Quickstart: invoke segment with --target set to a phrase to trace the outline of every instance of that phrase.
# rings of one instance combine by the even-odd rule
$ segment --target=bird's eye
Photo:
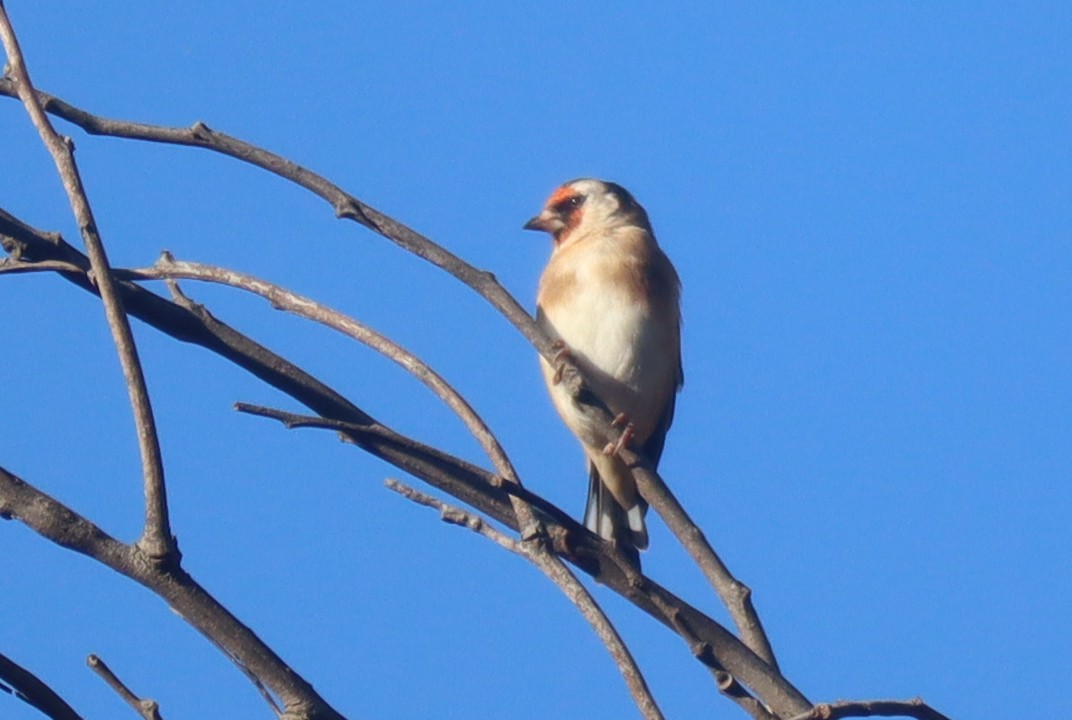
[[[573,195],[555,204],[556,211],[563,213],[568,213],[575,209],[580,207],[585,202],[585,196],[581,195]]]

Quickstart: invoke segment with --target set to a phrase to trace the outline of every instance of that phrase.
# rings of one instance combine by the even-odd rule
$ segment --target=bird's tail
[[[623,507],[609,490],[595,466],[589,462],[589,489],[584,517],[584,524],[588,529],[606,539],[616,543],[619,547],[634,563],[639,570],[639,550],[645,550],[648,546],[648,535],[645,522],[647,503],[638,496],[634,505],[629,508]]]

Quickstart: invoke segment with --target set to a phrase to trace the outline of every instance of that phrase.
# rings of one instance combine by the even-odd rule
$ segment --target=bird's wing
[[[681,387],[681,375],[679,367],[679,381],[676,390],[671,393],[653,432],[641,448],[642,452],[655,469],[657,467],[664,448],[666,436],[672,424],[675,410],[677,390]]]

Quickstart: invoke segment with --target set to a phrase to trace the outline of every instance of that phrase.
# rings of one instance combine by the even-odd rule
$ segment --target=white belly
[[[541,320],[549,334],[562,340],[592,383],[592,390],[607,403],[613,413],[625,413],[634,427],[634,437],[641,445],[651,434],[675,385],[677,361],[676,330],[651,321],[649,305],[634,301],[623,288],[597,282],[581,282],[567,305],[543,309]],[[587,425],[563,387],[551,385],[552,398],[560,414],[574,432],[591,443],[605,442]],[[544,363],[545,374],[554,372]]]

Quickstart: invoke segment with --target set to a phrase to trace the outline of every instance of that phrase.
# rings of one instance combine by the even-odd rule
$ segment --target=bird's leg
[[[565,364],[567,360],[572,362],[573,358],[572,353],[563,340],[559,339],[552,342],[552,348],[556,351],[552,359],[552,363],[555,368],[555,373],[552,378],[552,383],[556,385],[561,383],[565,367]]]
[[[612,427],[622,427],[624,424],[624,428],[616,443],[608,443],[603,450],[604,454],[611,457],[616,455],[632,441],[634,434],[634,427],[632,423],[628,422],[628,418],[625,413],[621,413],[616,417],[612,423]]]

